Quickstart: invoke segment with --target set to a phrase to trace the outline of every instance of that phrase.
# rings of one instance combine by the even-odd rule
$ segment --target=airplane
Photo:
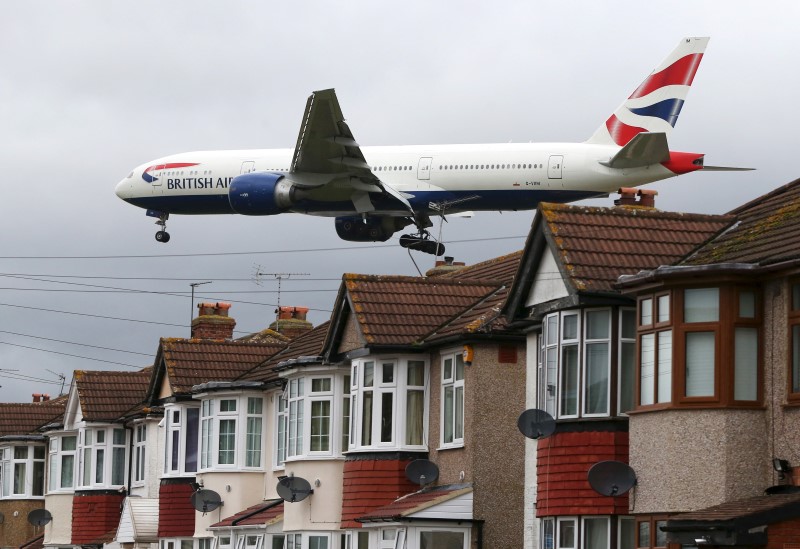
[[[360,242],[385,241],[411,224],[417,232],[400,236],[401,246],[441,256],[445,247],[433,239],[427,229],[432,226],[431,217],[459,214],[468,211],[513,211],[534,209],[542,201],[563,203],[610,194],[621,187],[633,187],[700,170],[744,170],[704,165],[704,154],[670,151],[666,140],[675,125],[709,40],[706,36],[685,38],[584,143],[530,143],[360,147],[344,118],[334,89],[313,92],[307,101],[295,149],[210,151],[183,153],[159,158],[138,166],[115,187],[116,194],[125,201],[147,210],[146,215],[157,218],[156,241],[169,242],[165,224],[170,215],[238,214],[256,216],[274,215],[288,212],[334,217],[337,235],[344,240]]]

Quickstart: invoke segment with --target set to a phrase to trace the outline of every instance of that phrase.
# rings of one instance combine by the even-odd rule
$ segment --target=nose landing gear
[[[161,230],[157,231],[155,235],[155,240],[162,243],[166,243],[170,240],[170,236],[166,229],[166,222],[169,217],[169,213],[159,212],[152,217],[158,217],[158,221],[155,222],[155,224],[161,227]],[[150,213],[148,210],[148,216]]]

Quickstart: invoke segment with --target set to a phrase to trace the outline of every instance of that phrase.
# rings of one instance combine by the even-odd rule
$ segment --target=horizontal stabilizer
[[[754,168],[731,167],[715,166],[710,166],[704,165],[701,171],[752,171],[756,169]]]
[[[601,164],[610,168],[621,169],[642,167],[669,161],[670,155],[665,133],[641,132],[634,137],[611,158]]]

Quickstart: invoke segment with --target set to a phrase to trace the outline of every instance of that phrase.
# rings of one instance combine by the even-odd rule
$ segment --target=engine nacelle
[[[396,223],[394,218],[386,217],[369,217],[365,219],[361,217],[348,216],[335,218],[335,226],[338,236],[343,240],[359,242],[373,242],[378,241],[383,242],[389,239],[400,228],[395,228]]]
[[[296,187],[284,175],[266,172],[253,172],[236,176],[231,182],[229,189],[229,203],[234,212],[245,215],[273,215],[285,212],[296,202],[295,197]]]

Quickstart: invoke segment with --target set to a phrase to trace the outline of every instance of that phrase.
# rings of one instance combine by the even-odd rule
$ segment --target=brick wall
[[[358,528],[362,525],[354,520],[370,511],[387,504],[402,496],[420,490],[419,486],[408,481],[405,475],[405,466],[416,457],[391,454],[392,458],[373,457],[365,459],[358,456],[347,458],[344,465],[342,507],[342,519],[341,528]]]
[[[4,516],[4,520],[0,527],[0,547],[17,547],[26,541],[41,533],[42,528],[37,529],[27,521],[27,516],[32,510],[44,508],[44,500],[15,500],[9,499],[0,501],[0,511]]]
[[[628,463],[628,432],[585,431],[557,433],[538,442],[537,465],[537,475],[538,495],[536,513],[537,517],[576,515],[628,514],[628,495],[613,497],[603,496],[594,491],[588,483],[587,474],[592,465],[600,461],[613,460]]]
[[[118,528],[124,495],[116,491],[112,493],[104,492],[76,492],[73,498],[72,529],[72,545],[88,544],[102,537],[109,532]]]
[[[767,544],[765,549],[796,549],[800,548],[800,518],[769,525],[767,529],[767,533],[768,537]]]
[[[195,510],[191,503],[191,496],[193,490],[189,483],[194,482],[194,477],[184,479],[162,479],[159,489],[159,514],[158,537],[192,537],[195,529]]]

